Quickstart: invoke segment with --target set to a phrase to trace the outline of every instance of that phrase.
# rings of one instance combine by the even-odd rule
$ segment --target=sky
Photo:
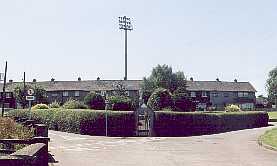
[[[24,70],[26,74],[26,80],[30,81],[35,78],[39,81],[47,81],[53,78],[57,80],[77,80],[78,76],[85,80],[93,80],[99,77],[106,80],[115,79],[124,79],[124,32],[119,29],[117,17],[126,15],[131,18],[134,30],[128,33],[128,79],[141,79],[145,76],[149,76],[153,67],[159,64],[166,64],[172,67],[174,71],[183,71],[188,78],[192,77],[196,80],[214,80],[218,78],[222,81],[232,81],[236,79],[240,81],[249,81],[258,90],[257,95],[261,94],[266,95],[265,83],[270,70],[277,66],[277,9],[276,11],[277,1],[271,0],[175,0],[139,0],[135,1],[131,0],[77,0],[0,0],[0,72],[4,72],[4,63],[8,60],[8,71],[7,78],[16,81],[22,81]]]

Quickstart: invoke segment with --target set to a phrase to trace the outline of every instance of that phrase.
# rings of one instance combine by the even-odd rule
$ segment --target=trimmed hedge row
[[[32,119],[38,122],[46,124],[50,129],[60,131],[70,132],[83,134],[90,135],[95,135],[100,136],[105,135],[105,110],[76,110],[54,109],[48,109],[46,110],[37,110],[31,111],[31,115]],[[136,128],[135,119],[135,114],[130,111],[107,111],[108,121],[108,136],[134,136]],[[8,112],[8,116],[15,118],[29,118],[29,110],[12,110]]]
[[[193,112],[178,112],[160,111],[156,111],[155,114],[153,130],[156,136],[185,136],[198,135],[218,133],[223,132],[244,129],[248,128],[263,127],[268,125],[268,114],[265,112],[245,112],[227,113],[221,112],[223,113],[215,113]]]

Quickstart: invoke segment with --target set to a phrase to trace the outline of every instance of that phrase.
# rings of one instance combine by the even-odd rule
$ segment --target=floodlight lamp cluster
[[[119,18],[119,29],[128,30],[133,30],[133,27],[131,23],[131,19],[125,16],[121,17],[117,17]]]

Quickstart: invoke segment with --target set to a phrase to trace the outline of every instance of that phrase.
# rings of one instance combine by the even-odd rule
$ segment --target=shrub
[[[84,99],[85,104],[89,106],[91,109],[100,110],[104,110],[105,108],[105,101],[103,97],[99,94],[96,94],[95,92],[91,92],[87,94]]]
[[[172,97],[174,105],[174,110],[177,111],[187,112],[188,111],[192,111],[192,107],[193,103],[192,102],[188,97],[186,93],[176,93],[178,94],[173,94]]]
[[[132,102],[131,98],[130,97],[122,96],[112,96],[108,98],[109,104],[113,105],[112,106],[112,110],[123,111],[129,111],[133,109]]]
[[[173,104],[173,99],[172,101],[171,95],[169,91],[163,88],[159,88],[155,90],[150,97],[147,103],[148,107],[155,111],[158,111],[163,109],[164,108],[172,108]]]
[[[268,125],[268,114],[265,112],[233,112],[229,113],[223,112],[219,113],[219,112],[215,113],[195,112],[180,112],[160,111],[156,111],[155,116],[153,130],[156,136],[186,136],[197,135],[218,133],[223,132],[244,129],[248,128],[263,127]]]
[[[88,108],[87,105],[86,105],[82,102],[75,100],[72,99],[68,100],[68,101],[64,103],[63,108],[68,109],[87,109]]]
[[[49,109],[49,107],[45,104],[37,104],[31,108],[32,110],[43,109]]]
[[[49,108],[60,108],[60,103],[56,101],[52,102],[49,106]]]
[[[29,139],[33,137],[34,135],[34,134],[33,130],[29,130],[28,128],[23,127],[23,126],[18,124],[13,120],[10,118],[0,118],[0,127],[1,125],[0,132],[0,139]]]
[[[240,110],[239,106],[232,104],[225,107],[225,109],[226,112],[236,112],[240,111]]]
[[[38,122],[43,123],[48,125],[49,129],[61,131],[77,133],[91,135],[105,135],[105,115],[106,111],[102,110],[82,110],[82,111],[71,109],[66,110],[64,109],[50,109],[46,110],[42,110],[32,111],[32,116],[31,114],[32,119]],[[136,130],[135,117],[134,112],[128,111],[107,111],[108,123],[108,136],[134,136]],[[8,116],[15,118],[24,117],[30,116],[28,110],[22,110],[12,110],[8,112]]]

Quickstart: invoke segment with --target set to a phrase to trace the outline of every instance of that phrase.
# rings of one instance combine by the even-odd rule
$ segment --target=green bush
[[[174,105],[174,110],[177,111],[185,112],[192,111],[192,104],[193,104],[191,100],[188,97],[187,93],[174,93],[172,96],[173,101]]]
[[[105,101],[103,97],[99,94],[96,94],[95,92],[91,92],[87,94],[84,99],[85,104],[89,106],[91,109],[100,110],[104,110],[105,108]]]
[[[108,98],[109,103],[112,107],[112,110],[123,111],[128,111],[133,110],[132,101],[133,100],[129,97],[123,96],[112,96]]]
[[[41,110],[31,111],[31,115],[32,119],[39,123],[43,123],[48,125],[49,129],[61,131],[77,133],[91,135],[105,135],[105,115],[106,111],[102,110],[82,110],[82,111],[74,109],[48,109],[46,110]],[[108,123],[108,136],[134,136],[136,129],[135,120],[135,116],[134,112],[128,111],[107,111]],[[29,111],[21,109],[22,110],[12,110],[8,112],[8,116],[15,118],[29,118]]]
[[[153,92],[148,100],[147,104],[149,108],[150,108],[155,111],[157,111],[161,110],[165,108],[172,108],[173,104],[173,99],[172,101],[171,95],[169,91],[163,88],[158,88]]]
[[[225,109],[226,112],[236,112],[240,111],[240,110],[239,106],[232,104],[225,107]]]
[[[87,109],[88,108],[87,105],[86,105],[82,102],[75,100],[72,99],[68,100],[68,101],[64,103],[63,108],[68,109]]]
[[[49,103],[49,108],[60,108],[60,103],[56,101],[52,102],[50,105]]]
[[[155,116],[153,130],[156,136],[186,136],[197,135],[218,133],[223,132],[244,129],[248,128],[263,127],[268,125],[268,114],[265,112],[236,112],[228,113],[224,112],[218,113],[193,112],[184,112],[156,111]]]
[[[0,139],[29,139],[33,137],[34,135],[34,134],[33,130],[31,130],[22,126],[22,125],[17,124],[13,119],[9,118],[0,118],[0,127],[1,125],[0,132]]]
[[[45,104],[37,104],[31,108],[32,110],[43,109],[49,109],[49,107]]]

